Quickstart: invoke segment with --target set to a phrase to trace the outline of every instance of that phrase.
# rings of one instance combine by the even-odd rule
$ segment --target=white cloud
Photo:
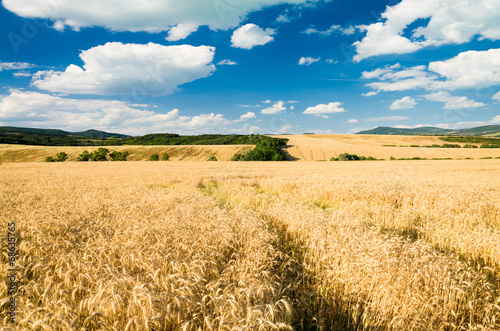
[[[407,120],[410,118],[406,116],[386,116],[384,117],[375,117],[364,119],[364,121],[396,121]]]
[[[336,60],[330,59],[326,59],[326,62],[330,64],[336,64],[340,61]]]
[[[276,18],[276,22],[281,23],[288,23],[292,21],[292,19],[286,14],[282,14],[280,15]]]
[[[73,99],[54,96],[47,94],[17,90],[10,90],[10,94],[0,98],[0,124],[5,125],[50,128],[59,128],[71,131],[85,130],[89,128],[131,134],[144,134],[154,132],[180,131],[197,133],[201,129],[206,131],[213,128],[231,124],[238,121],[229,121],[221,114],[202,114],[194,117],[182,116],[177,108],[165,113],[160,113],[150,110],[141,108],[154,108],[154,106],[130,104],[126,102],[114,100]]]
[[[256,46],[260,45],[264,45],[274,40],[273,36],[276,32],[276,30],[269,28],[265,30],[254,24],[250,23],[239,28],[234,31],[231,38],[232,46],[237,48],[250,49]]]
[[[417,103],[414,99],[408,96],[406,96],[401,99],[396,100],[391,104],[390,108],[391,110],[410,109],[414,108],[414,107]]]
[[[429,70],[438,74],[446,78],[446,82],[444,82],[442,87],[451,90],[473,88],[482,88],[500,84],[500,49],[491,49],[487,51],[471,51],[463,52],[451,59],[444,61],[433,62],[429,64]]]
[[[377,92],[371,91],[372,92],[364,93],[363,92],[362,96],[367,97],[371,97],[377,95]]]
[[[490,122],[490,123],[495,124],[500,124],[500,115],[496,115],[498,116],[493,117],[491,121]]]
[[[212,1],[200,0],[150,0],[146,1],[136,0],[123,1],[107,0],[89,0],[85,1],[75,0],[56,1],[52,0],[3,0],[2,4],[7,9],[22,17],[48,19],[56,22],[55,27],[61,30],[68,26],[76,30],[85,27],[101,26],[114,31],[140,31],[155,32],[175,30],[168,35],[174,39],[184,37],[189,31],[195,31],[197,27],[205,25],[214,30],[227,30],[238,26],[252,12],[259,11],[264,8],[280,4],[302,4],[310,1],[302,0],[233,1],[216,0]]]
[[[314,63],[319,61],[320,60],[319,56],[318,58],[306,57],[301,57],[298,63],[300,65],[304,65],[308,66]]]
[[[262,129],[260,127],[254,126],[249,125],[251,124],[245,123],[242,128],[237,129],[233,129],[229,130],[230,133],[237,134],[255,134],[262,133]]]
[[[348,123],[352,123],[350,124],[357,123],[358,123],[358,120],[356,119],[351,119],[346,122]]]
[[[355,32],[355,28],[351,26],[347,27],[348,28],[343,28],[339,25],[333,25],[326,30],[322,31],[318,30],[315,27],[311,27],[301,32],[301,33],[309,35],[313,34],[317,34],[323,36],[329,36],[333,34],[350,35],[354,34]]]
[[[271,115],[280,113],[285,110],[286,110],[286,107],[284,107],[284,103],[283,101],[279,101],[275,103],[274,104],[272,107],[269,107],[261,110],[261,111],[262,114]]]
[[[256,118],[256,114],[253,112],[247,112],[247,113],[240,116],[240,119],[244,119],[244,120]]]
[[[374,56],[388,54],[401,54],[414,52],[424,47],[431,46],[437,46],[445,44],[459,44],[468,42],[477,35],[482,39],[500,40],[500,2],[489,0],[403,0],[398,4],[387,8],[382,15],[383,21],[375,23],[365,27],[366,35],[362,40],[354,43],[358,54],[353,58],[357,61]],[[408,26],[418,20],[430,18],[429,23],[414,30],[410,39],[403,36]]]
[[[366,85],[378,92],[385,91],[402,91],[421,88],[427,90],[439,90],[480,89],[500,84],[500,49],[491,49],[486,51],[469,51],[458,54],[456,57],[443,61],[432,62],[427,66],[419,66],[408,68],[404,68],[399,65],[390,67],[379,68],[370,72],[363,72],[362,78],[369,79],[377,79],[377,81]]]
[[[500,92],[496,93],[496,94],[492,96],[492,99],[500,101]]]
[[[314,115],[319,116],[326,114],[337,113],[345,112],[346,110],[345,109],[341,107],[344,103],[336,102],[330,102],[332,103],[324,104],[320,104],[316,106],[312,107],[308,107],[303,113],[304,114],[310,114]]]
[[[217,63],[219,65],[235,65],[239,64],[235,62],[228,59],[224,59],[226,60],[223,60]]]
[[[225,116],[221,114],[217,114],[211,113],[209,114],[203,114],[192,117],[192,118],[187,124],[188,127],[204,127],[216,125],[218,126],[222,125],[226,125],[230,123],[230,122],[223,117]]]
[[[168,35],[165,39],[169,41],[177,41],[185,38],[198,29],[198,25],[194,24],[184,23],[178,23],[177,25],[169,29]]]
[[[22,71],[18,71],[20,72],[16,72],[12,74],[16,77],[31,77],[32,75],[33,74],[28,72]]]
[[[265,100],[261,102],[265,104],[269,104],[273,101],[269,100]]]
[[[22,70],[32,68],[34,67],[34,65],[29,63],[19,62],[0,62],[0,72],[4,70]]]
[[[430,101],[442,102],[446,104],[442,109],[458,109],[473,108],[482,107],[486,105],[481,102],[476,102],[465,97],[453,96],[448,93],[450,92],[443,91],[427,94],[423,96]]]
[[[285,125],[281,128],[281,129],[274,133],[279,134],[292,133],[291,129],[292,130],[293,130],[295,126],[289,124]]]
[[[190,45],[166,46],[150,43],[146,45],[134,44],[125,44],[113,42],[81,52],[80,57],[84,63],[83,68],[73,65],[68,66],[64,72],[42,71],[35,74],[32,83],[35,87],[53,92],[84,94],[109,95],[123,94],[140,95],[148,94],[155,95],[171,94],[177,90],[179,85],[209,76],[215,71],[215,66],[211,63],[214,56],[215,48],[206,46],[195,47]]]

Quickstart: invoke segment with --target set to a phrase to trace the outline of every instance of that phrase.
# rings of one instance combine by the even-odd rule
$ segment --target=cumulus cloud
[[[22,70],[32,68],[34,67],[34,65],[29,63],[19,62],[0,62],[0,72],[4,70]]]
[[[275,103],[274,102],[273,106],[266,108],[261,110],[261,113],[267,115],[271,115],[280,113],[287,109],[284,107],[284,103],[283,101],[279,101]]]
[[[219,65],[237,65],[237,63],[228,59],[224,59],[226,60],[223,60],[217,63]]]
[[[146,2],[138,0],[123,1],[107,0],[89,0],[85,1],[75,0],[54,1],[50,0],[3,0],[2,4],[7,9],[22,17],[48,19],[57,23],[53,25],[61,30],[68,26],[76,30],[85,27],[99,26],[116,31],[143,31],[152,32],[169,31],[169,38],[174,40],[185,36],[199,27],[205,25],[214,30],[227,30],[237,26],[252,12],[259,11],[264,8],[280,4],[300,4],[312,1],[301,0],[234,1],[213,0],[215,1],[197,0],[186,1],[182,0],[150,0]]]
[[[142,95],[146,94],[157,95],[163,95],[170,94],[176,91],[180,85],[202,78],[210,76],[215,70],[215,66],[211,63],[214,56],[215,48],[207,46],[194,47],[189,45],[171,46],[166,46],[150,43],[145,45],[137,44],[123,44],[116,41],[81,52],[80,57],[84,63],[83,68],[72,64],[64,72],[50,71],[40,71],[33,76],[32,85],[41,89],[56,92],[82,94],[110,95],[123,94]]]
[[[492,99],[500,101],[500,92],[496,93],[495,95],[493,95]]]
[[[317,34],[321,36],[329,36],[333,34],[350,35],[354,34],[356,30],[355,29],[354,27],[350,26],[346,28],[341,27],[343,26],[337,25],[333,25],[327,29],[322,31],[317,29],[313,26],[303,31],[300,32],[308,35]]]
[[[326,114],[339,113],[347,111],[345,109],[341,107],[344,103],[336,102],[330,102],[332,103],[324,104],[320,104],[316,106],[312,107],[308,107],[303,113],[304,114],[309,114],[319,116]]]
[[[351,119],[346,122],[348,123],[352,123],[350,124],[358,123],[358,120],[356,119]]]
[[[165,39],[169,41],[177,41],[185,38],[198,29],[198,25],[194,24],[184,23],[180,23],[175,26],[169,29],[168,34],[168,35]]]
[[[253,112],[247,112],[247,113],[240,116],[240,119],[246,120],[256,118],[256,114]]]
[[[237,134],[254,134],[261,133],[262,131],[262,129],[260,127],[256,126],[251,126],[250,124],[246,123],[241,128],[237,129],[233,129],[229,130],[230,133]]]
[[[476,102],[465,97],[453,96],[448,92],[444,91],[440,91],[423,96],[430,101],[442,102],[446,105],[442,109],[458,109],[473,108],[482,107],[486,105],[481,102]]]
[[[353,60],[360,61],[369,57],[388,54],[402,54],[414,52],[424,47],[431,46],[437,46],[445,44],[459,44],[468,42],[477,35],[482,39],[500,40],[500,5],[499,1],[483,0],[403,0],[398,4],[387,8],[382,15],[382,21],[366,26],[366,36],[360,41],[354,43],[357,53]],[[410,39],[404,36],[408,26],[420,19],[429,19],[428,24],[413,30]]]
[[[274,39],[273,35],[276,33],[276,30],[269,28],[265,29],[265,30],[254,24],[250,23],[239,28],[234,31],[231,38],[232,46],[235,47],[245,49],[251,49],[256,46],[263,45],[273,41]]]
[[[303,65],[308,66],[314,63],[319,61],[320,60],[319,56],[318,58],[306,57],[301,57],[298,63],[299,65]]]
[[[371,97],[377,95],[377,92],[371,91],[372,92],[364,93],[363,92],[362,96],[367,97]]]
[[[414,89],[437,90],[448,90],[469,89],[471,88],[480,89],[500,84],[500,49],[492,49],[485,51],[469,51],[460,53],[456,57],[443,61],[432,62],[427,66],[417,66],[409,68],[400,67],[400,65],[380,68],[369,72],[363,72],[362,78],[367,79],[376,79],[377,81],[366,85],[377,92],[396,91],[402,91]]]
[[[85,130],[90,128],[130,134],[143,134],[153,132],[165,132],[169,130],[188,132],[194,132],[201,129],[208,129],[230,124],[236,121],[229,121],[221,114],[202,114],[194,117],[182,116],[177,108],[165,113],[160,113],[145,108],[154,108],[147,105],[134,105],[123,101],[111,100],[81,99],[66,98],[35,92],[29,92],[12,89],[9,95],[0,98],[0,124],[9,125],[50,128],[60,128],[71,131]]]
[[[428,65],[429,70],[438,74],[446,78],[446,82],[443,83],[443,87],[451,90],[473,88],[482,88],[494,85],[500,84],[500,49],[491,49],[486,51],[471,51],[463,52],[451,59],[444,61],[433,62]]]
[[[414,108],[414,107],[417,103],[414,99],[408,96],[406,96],[401,99],[396,100],[391,104],[390,108],[391,110],[410,109]]]
[[[271,102],[271,100],[265,100],[261,102],[265,104],[270,104]]]
[[[375,121],[373,122],[380,121],[396,121],[407,120],[410,118],[406,116],[386,116],[384,117],[375,117],[364,119],[364,121]]]

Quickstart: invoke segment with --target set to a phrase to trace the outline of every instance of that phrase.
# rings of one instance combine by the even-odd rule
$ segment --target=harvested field
[[[209,145],[184,145],[180,146],[103,146],[111,150],[116,150],[117,152],[126,151],[130,153],[128,160],[133,161],[141,161],[148,160],[150,156],[155,153],[161,154],[168,153],[171,161],[204,161],[211,156],[215,155],[219,161],[229,161],[235,153],[246,153],[255,147],[252,145],[219,145],[215,146]],[[60,152],[66,152],[68,155],[68,161],[75,161],[79,154],[86,150],[90,152],[98,149],[98,146],[83,146],[79,147],[57,146],[39,146],[17,145],[0,144],[0,162],[43,162],[46,157],[53,156]]]
[[[287,146],[283,150],[290,160],[307,161],[329,160],[332,157],[336,157],[342,153],[348,153],[374,157],[380,159],[388,159],[392,156],[396,158],[410,158],[417,157],[430,159],[435,158],[444,158],[461,159],[469,157],[475,159],[486,157],[500,157],[500,149],[441,148],[403,147],[388,147],[383,145],[409,146],[413,145],[426,146],[434,144],[441,145],[448,143],[441,140],[437,137],[425,136],[406,136],[384,135],[288,135],[286,136],[278,136],[290,139]]]
[[[500,324],[500,160],[448,161],[308,162],[169,162],[5,163],[0,166],[0,197],[2,230],[13,220],[17,226],[17,273],[19,281],[15,330],[312,330],[499,330]],[[9,306],[8,279],[4,277],[0,283],[0,324],[7,327]],[[7,274],[7,243],[2,241],[1,274]]]

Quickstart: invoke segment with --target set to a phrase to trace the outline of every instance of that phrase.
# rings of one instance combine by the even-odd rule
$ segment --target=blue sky
[[[500,0],[404,0],[400,1],[336,0],[213,0],[128,1],[94,0],[3,0],[0,9],[0,125],[60,129],[74,131],[93,129],[136,135],[157,132],[188,134],[213,133],[353,133],[378,126],[414,127],[431,125],[446,128],[461,128],[500,123]]]

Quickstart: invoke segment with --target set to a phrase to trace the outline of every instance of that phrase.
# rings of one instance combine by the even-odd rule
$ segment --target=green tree
[[[77,157],[77,161],[89,161],[91,158],[91,154],[86,150],[84,151]]]
[[[210,156],[207,160],[208,161],[217,161],[217,159],[215,155]]]
[[[65,152],[61,152],[56,155],[56,162],[64,162],[66,161],[68,157],[66,153]]]
[[[45,160],[45,162],[55,162],[55,159],[54,158],[49,156],[49,158],[48,156]]]
[[[162,157],[162,161],[168,161],[170,157],[169,158],[169,154],[165,153],[163,153]]]
[[[92,153],[91,156],[92,161],[107,161],[107,155],[109,152],[110,151],[106,148],[100,147],[100,148]]]
[[[127,161],[127,157],[129,156],[129,151],[119,152],[114,151],[109,154],[110,158],[111,156],[112,161]]]
[[[159,161],[159,154],[155,153],[151,155],[149,159],[149,161]]]

